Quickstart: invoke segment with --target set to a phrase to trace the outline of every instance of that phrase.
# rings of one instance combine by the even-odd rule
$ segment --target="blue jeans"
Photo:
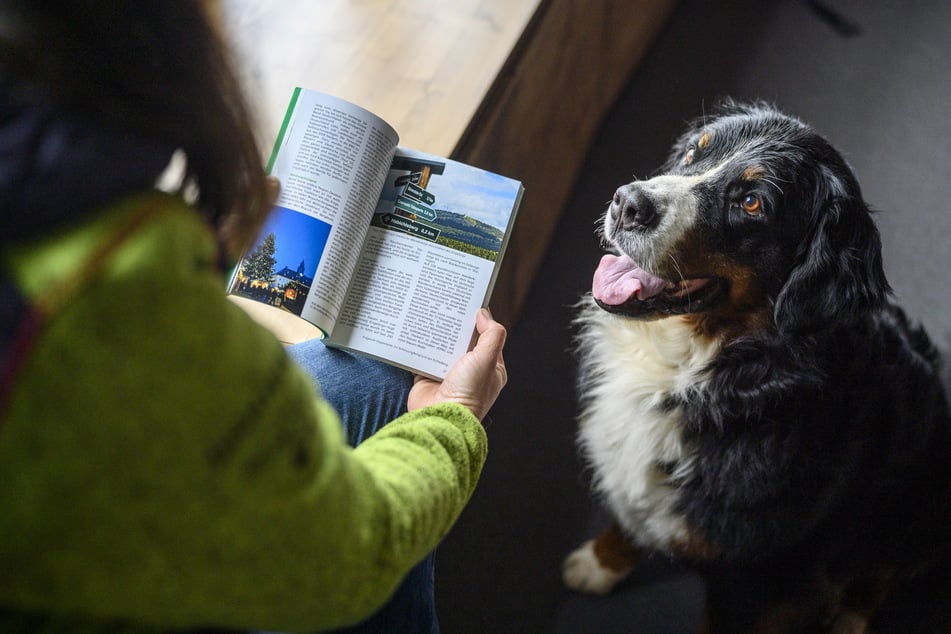
[[[319,384],[321,394],[339,414],[349,443],[354,447],[370,436],[382,426],[405,412],[408,394],[414,380],[410,373],[376,361],[324,346],[320,340],[311,340],[288,348],[289,355]],[[375,614],[359,625],[340,631],[355,634],[439,634],[439,627],[435,608],[434,589],[434,553],[431,553],[410,571],[391,599]]]

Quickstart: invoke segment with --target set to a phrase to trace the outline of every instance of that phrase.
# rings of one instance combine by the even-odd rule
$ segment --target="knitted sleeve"
[[[385,602],[404,574],[446,534],[472,493],[486,455],[486,439],[480,423],[462,406],[443,405],[412,412],[390,423],[355,450],[346,446],[337,416],[274,338],[223,297],[220,277],[211,270],[208,239],[189,214],[169,214],[148,228],[50,322],[17,380],[0,433],[0,603],[23,610],[91,619],[130,621],[164,628],[208,625],[292,631],[313,631],[359,621]]]

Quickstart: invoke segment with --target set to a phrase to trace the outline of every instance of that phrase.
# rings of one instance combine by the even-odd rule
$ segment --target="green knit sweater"
[[[77,229],[3,254],[2,264],[50,316],[0,415],[0,610],[10,627],[27,613],[45,620],[50,629],[172,629],[207,625],[309,632],[360,621],[385,601],[407,571],[444,537],[474,490],[487,452],[484,430],[468,409],[446,403],[402,415],[356,449],[346,447],[337,414],[316,395],[312,381],[289,360],[279,342],[224,297],[222,275],[214,268],[215,240],[195,212],[173,197],[151,194],[124,201]],[[95,255],[106,243],[119,245],[105,257]],[[101,260],[84,279],[82,267]]]

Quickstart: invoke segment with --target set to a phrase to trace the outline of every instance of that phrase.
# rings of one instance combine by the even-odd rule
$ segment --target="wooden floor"
[[[236,53],[238,64],[258,115],[262,147],[271,147],[293,87],[301,86],[327,92],[359,104],[383,117],[399,132],[401,145],[464,161],[523,181],[527,190],[490,305],[496,317],[509,326],[515,322],[595,132],[676,0],[420,0],[219,0],[211,5]],[[317,333],[307,327],[289,333],[285,326],[269,324],[287,342]]]
[[[452,154],[542,0],[416,0],[408,1],[298,0],[221,0],[221,17],[239,55],[246,82],[259,105],[262,139],[274,140],[293,87],[301,86],[326,92],[359,104],[387,120],[399,132],[401,145],[445,156]]]

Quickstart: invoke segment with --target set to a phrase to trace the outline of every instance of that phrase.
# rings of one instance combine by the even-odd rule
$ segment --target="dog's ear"
[[[819,210],[809,238],[802,248],[792,271],[777,298],[773,314],[781,333],[807,334],[828,323],[848,324],[852,322],[869,309],[885,301],[890,291],[884,272],[881,253],[881,239],[868,208],[860,198],[830,198]]]

